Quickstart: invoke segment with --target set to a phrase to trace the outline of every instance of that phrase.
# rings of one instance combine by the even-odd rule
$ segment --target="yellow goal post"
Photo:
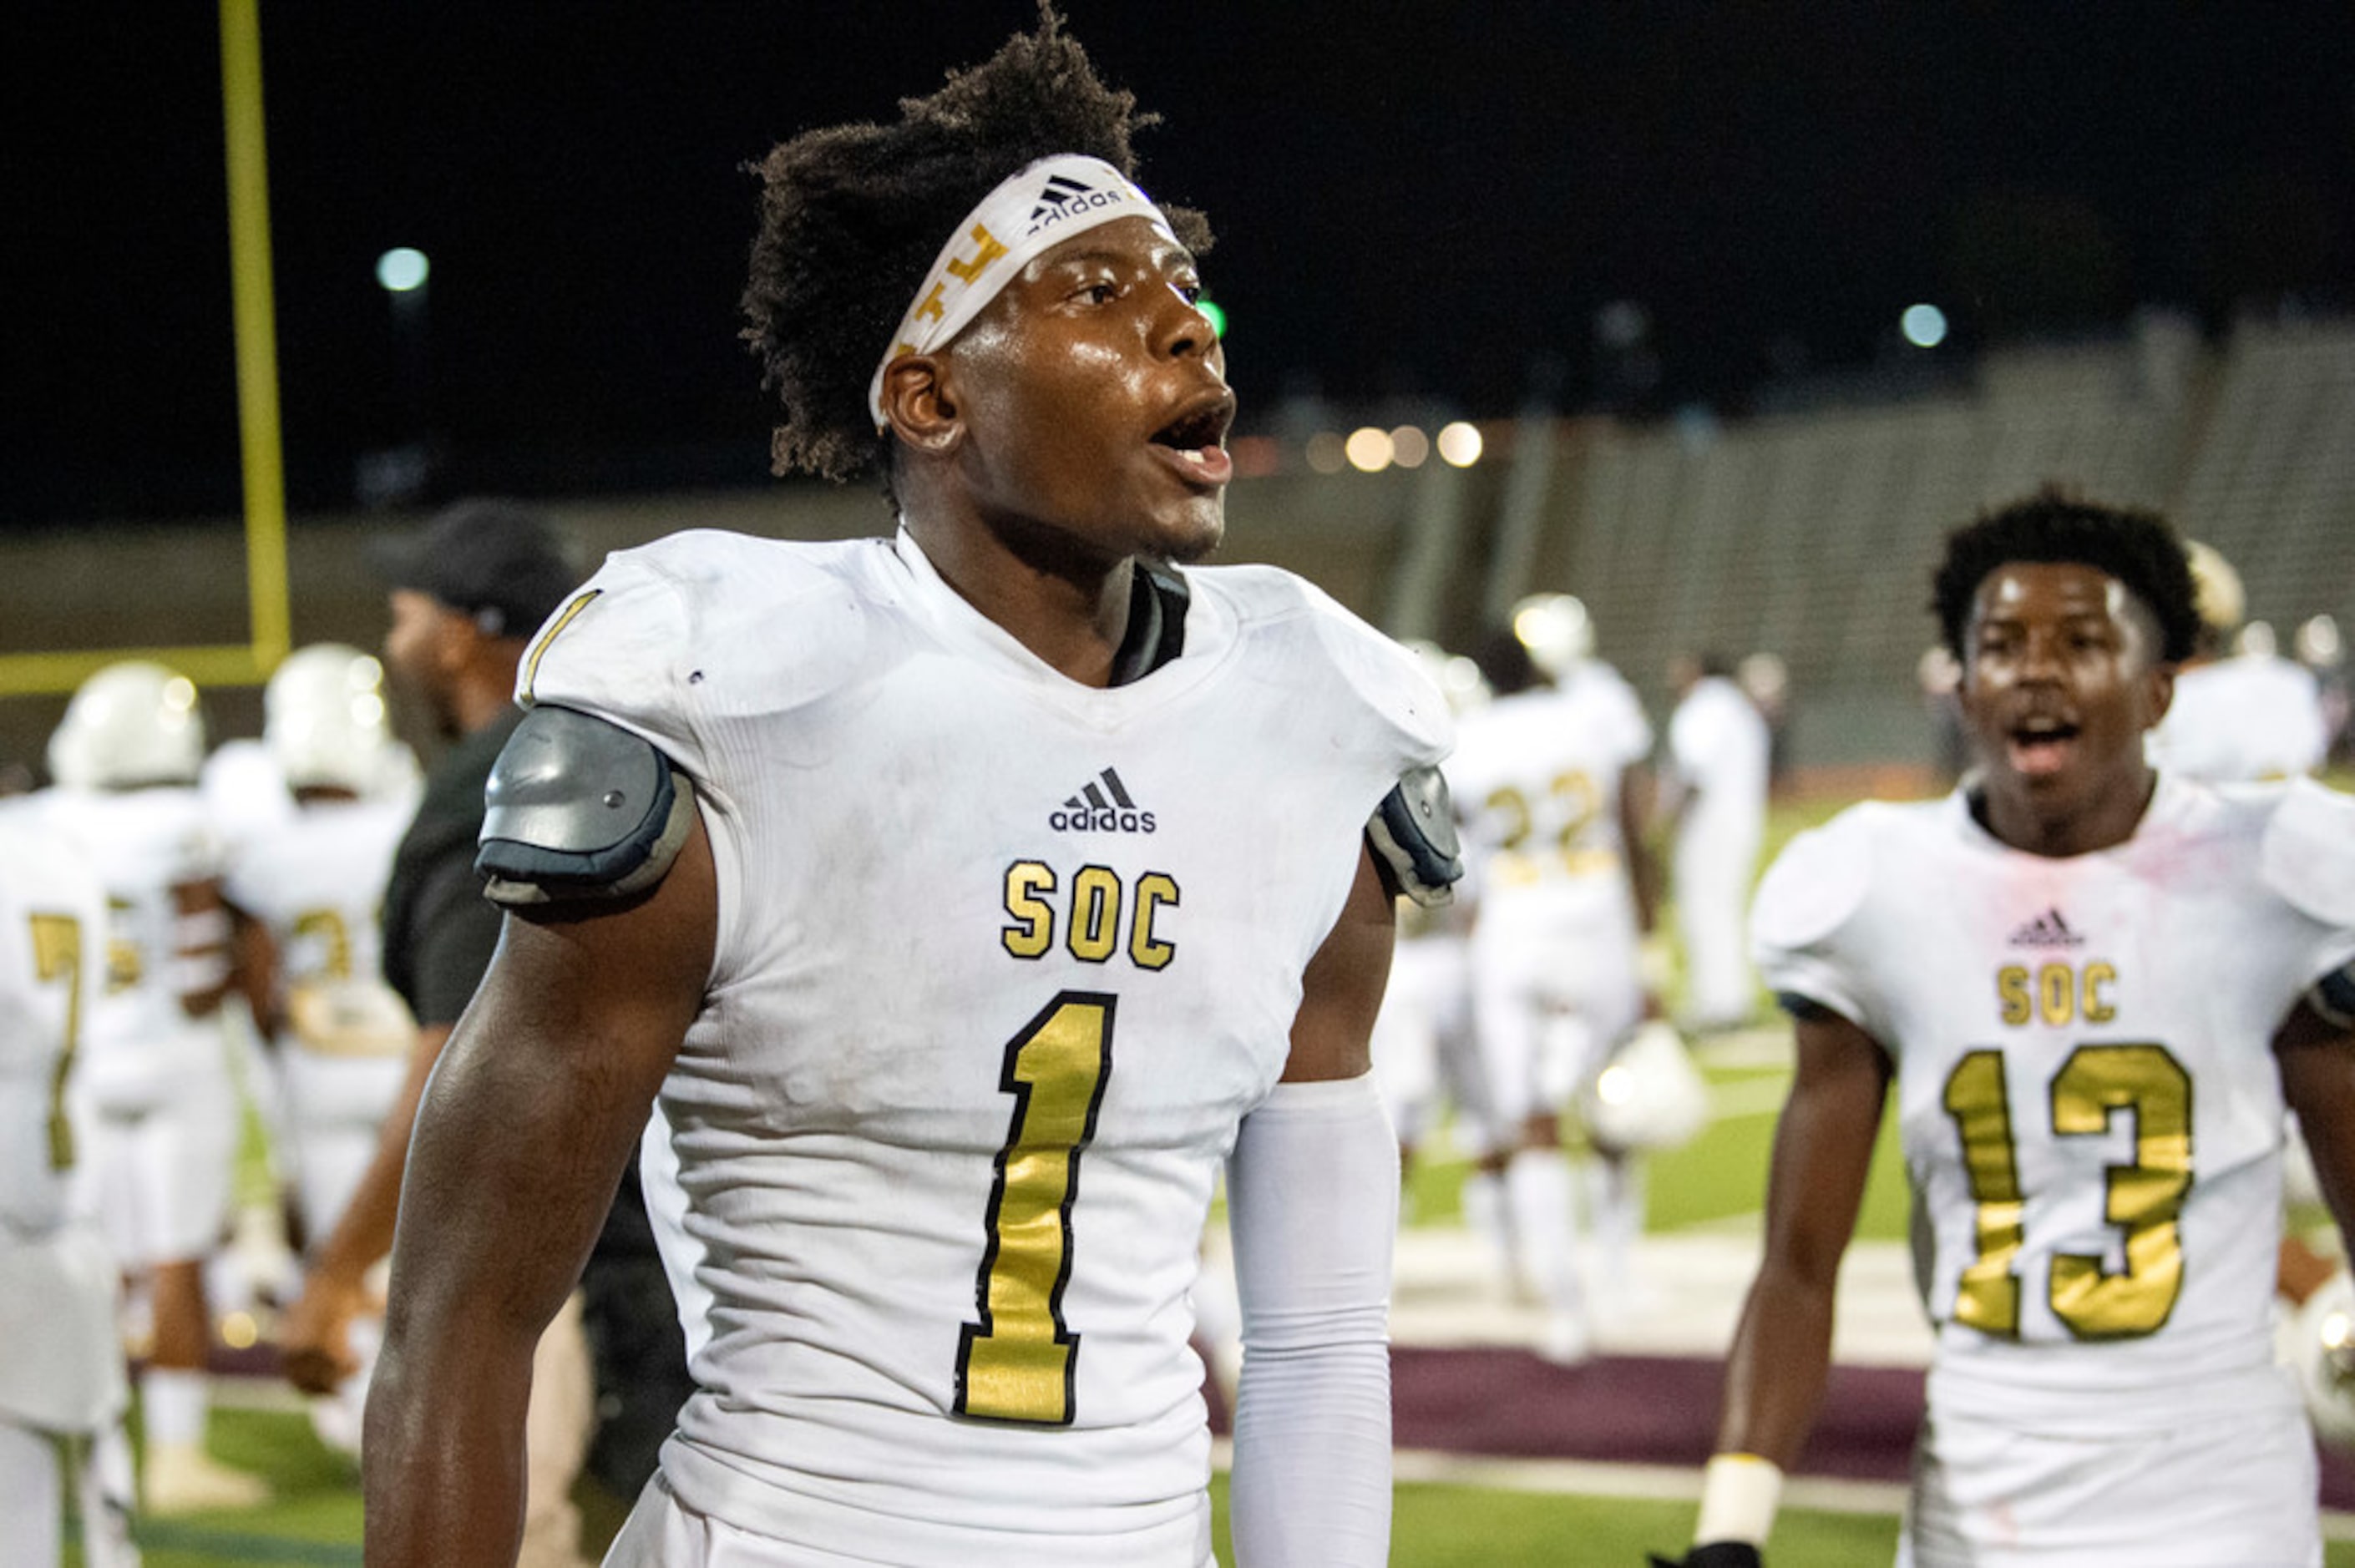
[[[203,686],[253,685],[264,681],[290,650],[291,619],[283,473],[271,255],[258,0],[220,0],[221,58],[250,637],[244,643],[0,653],[0,697],[69,694],[97,669],[125,659],[148,658],[168,664]]]

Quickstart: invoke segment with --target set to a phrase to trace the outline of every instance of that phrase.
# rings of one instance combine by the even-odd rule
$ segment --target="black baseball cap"
[[[486,635],[526,637],[554,613],[584,577],[570,544],[551,518],[536,509],[507,500],[478,498],[456,502],[413,532],[377,537],[367,551],[378,574],[389,588],[419,590],[454,610],[471,616]]]

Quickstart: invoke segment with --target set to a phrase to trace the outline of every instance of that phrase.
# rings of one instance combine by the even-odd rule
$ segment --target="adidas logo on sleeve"
[[[1154,832],[1156,826],[1154,812],[1138,809],[1114,768],[1108,767],[1050,815],[1049,827],[1057,832]]]

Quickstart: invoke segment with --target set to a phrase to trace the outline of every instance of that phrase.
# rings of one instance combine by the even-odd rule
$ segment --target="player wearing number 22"
[[[1366,1057],[1401,888],[1438,899],[1455,872],[1439,762],[1447,709],[1410,656],[1288,575],[1250,567],[1184,569],[1220,540],[1231,400],[1215,334],[1194,304],[1199,219],[1154,207],[1126,177],[1128,111],[1052,18],[889,127],[853,127],[786,144],[766,164],[768,216],[750,301],[788,409],[779,455],[831,471],[881,462],[901,516],[896,538],[803,546],[692,533],[614,556],[541,634],[519,678],[530,711],[495,772],[482,862],[512,909],[500,953],[445,1055],[418,1127],[395,1251],[389,1335],[367,1441],[371,1562],[494,1562],[514,1540],[521,1405],[533,1335],[563,1296],[657,1091],[685,1210],[671,1240],[698,1388],[609,1563],[1209,1564],[1209,1441],[1187,1298],[1218,1166],[1227,1159],[1246,1335],[1233,1488],[1238,1562],[1321,1568],[1386,1560],[1389,1501],[1386,1311],[1397,1160]],[[805,357],[842,323],[905,311],[896,336],[858,336],[826,377]]]
[[[1764,883],[1753,918],[1763,969],[1797,1018],[1798,1072],[1776,1135],[1764,1262],[1737,1332],[1692,1563],[1755,1563],[1782,1467],[1796,1458],[1824,1389],[1837,1265],[1854,1222],[1890,1078],[1914,1199],[1917,1274],[1937,1340],[1899,1562],[1923,1564],[2320,1564],[2315,1458],[2294,1383],[2274,1363],[2269,1313],[2279,1221],[2283,1103],[2300,1111],[2342,1234],[2355,1188],[2355,806],[2312,783],[2216,791],[2149,770],[2142,736],[2162,715],[2197,621],[2184,552],[2162,520],[2045,491],[1951,535],[1936,591],[1978,767],[1954,796],[1934,803],[1861,805],[1791,844]]]

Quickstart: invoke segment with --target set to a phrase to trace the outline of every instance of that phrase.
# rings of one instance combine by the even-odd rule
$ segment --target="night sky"
[[[1955,319],[1947,357],[1991,342],[2116,329],[2138,304],[2175,305],[2218,330],[2240,309],[2355,310],[2355,8],[2346,5],[1366,4],[1068,2],[1072,26],[1106,74],[1167,119],[1140,142],[1147,189],[1207,209],[1222,238],[1205,270],[1231,318],[1230,355],[1249,425],[1308,387],[1346,406],[1505,414],[1548,374],[1561,405],[1657,413],[1696,400],[1738,414],[1772,385],[1885,362],[1903,305],[1930,299]],[[961,4],[264,4],[265,79],[286,451],[296,508],[347,504],[356,459],[432,429],[460,471],[597,477],[596,455],[655,453],[640,473],[758,478],[767,418],[734,328],[754,189],[741,164],[803,127],[879,116],[1029,22],[1028,0]],[[236,441],[216,11],[176,5],[45,6],[10,29],[8,345],[0,524],[234,508]],[[431,254],[426,408],[414,408],[375,258],[396,244]],[[1623,298],[1644,307],[1656,379],[1597,355],[1595,312]]]

